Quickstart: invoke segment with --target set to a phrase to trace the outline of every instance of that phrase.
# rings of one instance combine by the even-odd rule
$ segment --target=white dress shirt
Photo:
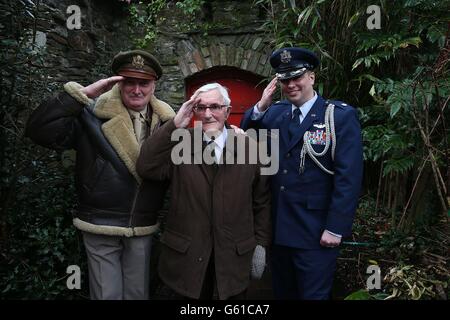
[[[218,137],[214,139],[214,152],[216,160],[216,163],[220,163],[220,159],[222,155],[223,149],[224,149],[227,137],[228,136],[227,129],[224,127],[221,133]],[[208,143],[212,140],[206,133],[203,133],[203,139]]]

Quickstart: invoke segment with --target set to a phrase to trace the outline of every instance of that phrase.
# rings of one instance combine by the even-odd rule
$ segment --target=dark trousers
[[[330,298],[334,274],[336,267],[336,262],[339,252],[339,248],[325,248],[310,250],[274,245],[272,249],[272,271],[273,291],[276,299],[326,300]]]

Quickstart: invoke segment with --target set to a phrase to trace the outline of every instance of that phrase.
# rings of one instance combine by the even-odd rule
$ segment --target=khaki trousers
[[[128,237],[99,235],[85,232],[82,232],[88,260],[90,297],[94,300],[148,300],[149,294],[150,260],[152,236],[145,236],[126,238]]]

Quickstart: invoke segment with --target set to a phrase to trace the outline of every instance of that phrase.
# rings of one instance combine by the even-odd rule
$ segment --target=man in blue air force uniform
[[[313,52],[305,49],[292,47],[279,49],[271,55],[270,62],[276,73],[276,77],[266,86],[260,101],[245,113],[241,126],[244,129],[252,128],[279,129],[279,170],[271,179],[274,235],[272,253],[273,283],[274,294],[277,299],[329,299],[340,245],[342,238],[350,235],[361,186],[363,166],[361,132],[356,110],[345,103],[326,100],[315,92],[313,88],[315,77],[313,70],[319,65],[319,60]],[[272,96],[276,88],[277,82],[281,82],[281,90],[288,99],[272,104]],[[271,130],[272,138],[276,136],[276,132]]]

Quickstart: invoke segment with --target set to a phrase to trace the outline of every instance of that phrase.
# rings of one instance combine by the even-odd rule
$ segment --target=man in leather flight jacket
[[[43,102],[32,114],[27,124],[26,135],[38,144],[56,150],[76,149],[75,179],[78,199],[78,206],[74,212],[73,223],[82,232],[88,258],[90,297],[94,299],[148,299],[151,243],[152,235],[157,229],[157,212],[161,208],[168,183],[144,181],[137,175],[135,167],[141,144],[145,138],[163,123],[174,117],[175,113],[169,105],[154,96],[155,84],[162,74],[162,70],[157,60],[147,52],[140,50],[121,52],[114,57],[111,68],[116,76],[100,80],[88,86],[84,87],[74,82],[65,83],[63,91],[55,97]]]

